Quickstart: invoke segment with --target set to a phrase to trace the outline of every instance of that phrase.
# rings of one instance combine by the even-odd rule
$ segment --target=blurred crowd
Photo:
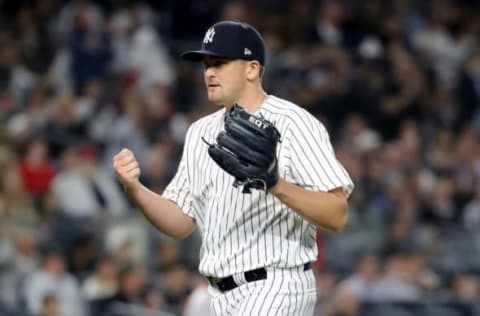
[[[0,2],[0,315],[84,316],[149,315],[209,315],[205,280],[197,273],[199,232],[185,240],[171,240],[154,229],[124,195],[111,169],[111,157],[124,146],[134,150],[142,168],[142,182],[160,194],[176,170],[189,123],[217,109],[206,101],[201,66],[179,61],[178,53],[198,46],[208,26],[219,20],[244,20],[257,27],[264,36],[268,51],[264,84],[267,92],[293,101],[308,109],[327,126],[339,160],[345,165],[357,187],[350,198],[349,225],[342,234],[318,233],[319,256],[315,265],[319,299],[317,315],[336,316],[373,315],[479,315],[480,289],[480,2],[473,0],[361,0],[151,1],[25,0]]]

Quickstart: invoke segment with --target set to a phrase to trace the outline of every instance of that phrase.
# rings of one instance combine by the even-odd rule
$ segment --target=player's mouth
[[[208,84],[208,88],[213,88],[221,86],[218,84]]]

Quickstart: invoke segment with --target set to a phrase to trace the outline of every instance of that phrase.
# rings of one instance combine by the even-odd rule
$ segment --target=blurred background
[[[294,101],[309,110],[327,126],[338,157],[357,185],[350,199],[349,223],[343,234],[318,233],[319,256],[315,266],[318,284],[317,316],[410,316],[480,316],[480,1],[440,0],[362,0],[148,1],[120,1],[0,0],[0,315],[84,316],[159,315],[209,315],[205,281],[197,272],[200,238],[198,233],[183,241],[171,240],[154,229],[124,196],[111,168],[112,156],[124,146],[134,150],[143,171],[142,182],[160,194],[175,172],[181,154],[185,132],[192,121],[217,109],[206,102],[201,66],[180,61],[178,53],[198,46],[208,26],[223,19],[248,21],[263,33],[268,49],[265,83],[266,92]]]

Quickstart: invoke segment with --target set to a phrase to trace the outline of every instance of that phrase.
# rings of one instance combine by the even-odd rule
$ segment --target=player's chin
[[[215,95],[211,95],[209,92],[208,97],[209,101],[214,104],[218,106],[222,105],[225,103],[222,100],[222,99]]]

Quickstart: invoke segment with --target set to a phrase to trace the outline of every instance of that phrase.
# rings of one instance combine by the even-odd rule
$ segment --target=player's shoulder
[[[325,126],[317,118],[304,108],[298,105],[293,102],[287,100],[273,95],[270,95],[266,103],[266,109],[279,115],[286,118],[289,121],[294,122],[301,125],[306,124],[310,125],[313,124],[317,124],[323,128]]]
[[[221,109],[201,117],[191,123],[189,129],[193,130],[207,126],[217,124],[223,120],[223,116],[225,112],[225,111],[222,107]]]

